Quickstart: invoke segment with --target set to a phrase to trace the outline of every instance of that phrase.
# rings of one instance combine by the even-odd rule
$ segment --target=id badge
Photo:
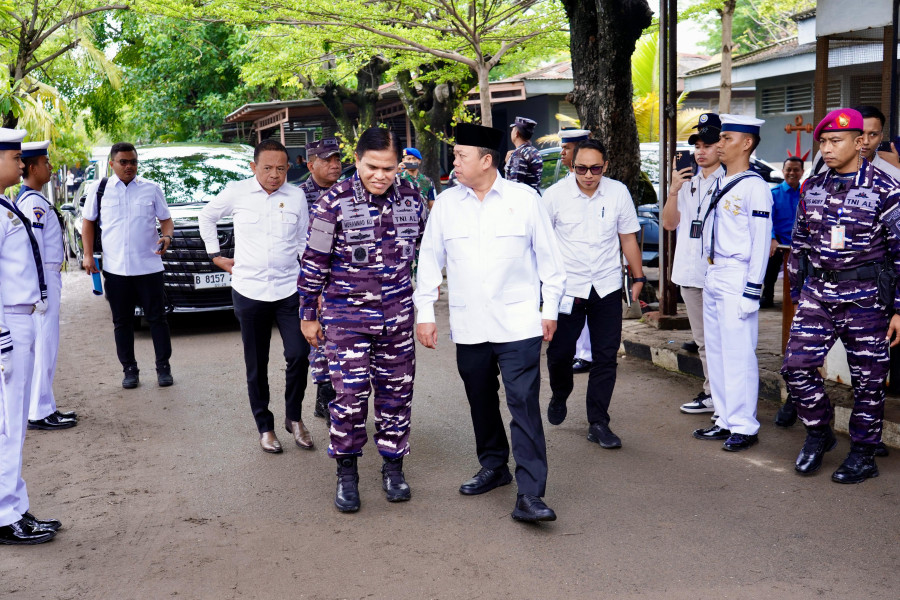
[[[703,221],[699,220],[692,220],[690,227],[689,237],[693,239],[699,239],[702,233]]]
[[[831,239],[830,248],[836,250],[845,249],[845,226],[841,225],[837,225],[831,227]]]
[[[565,315],[571,315],[574,304],[574,296],[564,296],[560,301],[558,312]]]

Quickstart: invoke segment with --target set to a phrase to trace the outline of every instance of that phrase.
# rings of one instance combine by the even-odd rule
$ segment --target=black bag
[[[101,213],[100,211],[102,198],[104,194],[108,179],[106,176],[101,181],[97,190],[96,195],[97,210],[98,216],[95,225],[95,231],[93,249],[93,253],[97,254],[102,252],[101,233]]]
[[[877,275],[878,301],[889,309],[893,309],[895,299],[897,282],[898,276],[890,260],[886,258]]]

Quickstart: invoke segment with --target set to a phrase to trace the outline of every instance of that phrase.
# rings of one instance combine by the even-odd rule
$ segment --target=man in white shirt
[[[749,165],[750,156],[758,145],[761,120],[745,116],[722,114],[722,127],[717,152],[727,174],[715,188],[702,228],[704,255],[709,263],[704,283],[704,333],[712,398],[718,418],[713,427],[695,430],[693,434],[696,439],[724,441],[723,449],[732,452],[745,450],[758,442],[759,423],[756,417],[759,377],[756,349],[758,333],[758,313],[763,281],[771,243],[771,210],[773,202],[769,186]]]
[[[695,148],[694,159],[700,170],[694,175],[694,167],[672,172],[672,181],[662,215],[662,227],[668,231],[676,231],[676,246],[671,277],[673,282],[680,286],[694,341],[697,347],[704,376],[703,390],[691,401],[680,405],[681,412],[689,414],[713,413],[714,408],[710,391],[703,323],[703,286],[708,263],[702,252],[702,220],[706,213],[716,185],[724,175],[717,152],[721,123],[716,113],[704,113],[698,118],[697,133],[691,135],[688,141]]]
[[[587,323],[591,340],[592,360],[586,397],[587,415],[589,423],[588,439],[607,449],[621,448],[621,441],[609,428],[610,416],[608,410],[616,378],[616,362],[622,327],[622,268],[619,246],[635,274],[631,295],[636,302],[646,279],[643,275],[641,254],[635,234],[640,228],[632,199],[626,187],[622,183],[602,176],[608,165],[606,149],[599,140],[588,140],[578,144],[573,153],[573,170],[575,174],[553,185],[545,192],[544,202],[563,257],[566,271],[566,289],[560,304],[557,330],[547,349],[547,360],[552,396],[548,409],[548,421],[554,425],[562,424],[567,414],[566,402],[573,389],[572,363],[576,341]]]
[[[26,218],[1,191],[19,182],[24,165],[21,159],[21,143],[26,131],[0,128],[0,544],[37,544],[51,540],[62,525],[56,520],[37,520],[29,511],[29,499],[26,485],[22,477],[22,451],[25,436],[35,351],[35,329],[33,315],[47,311],[46,294],[40,250]]]
[[[62,413],[57,408],[53,392],[53,385],[59,346],[59,323],[62,280],[61,268],[65,259],[61,219],[55,208],[43,195],[40,190],[52,180],[53,170],[49,158],[49,141],[23,143],[22,159],[25,166],[23,183],[15,205],[30,221],[33,233],[40,249],[48,298],[48,308],[45,313],[34,316],[36,335],[35,361],[28,421],[28,429],[54,430],[70,428],[77,424],[77,416],[71,412]]]
[[[458,368],[470,405],[481,471],[460,487],[460,493],[473,496],[512,482],[508,467],[509,447],[500,411],[497,374],[502,376],[512,421],[510,425],[518,493],[513,519],[530,522],[555,520],[556,515],[541,499],[545,492],[547,472],[546,448],[539,407],[540,370],[539,366],[542,341],[550,341],[556,329],[557,310],[566,279],[560,252],[539,196],[527,186],[501,178],[497,169],[504,132],[467,123],[457,126],[454,166],[460,184],[443,192],[434,205],[421,246],[414,302],[418,311],[417,340],[428,348],[435,348],[438,340],[434,311],[444,266],[447,270],[451,337],[456,344]],[[543,294],[543,310],[538,308]]]
[[[251,167],[254,177],[231,183],[200,211],[199,229],[208,254],[216,266],[232,274],[232,294],[235,313],[241,328],[250,404],[259,434],[262,451],[279,454],[283,449],[274,432],[274,417],[269,408],[268,362],[272,327],[277,324],[283,343],[286,363],[285,428],[292,435],[297,446],[310,451],[315,445],[302,420],[301,409],[307,376],[309,345],[300,333],[299,300],[296,285],[300,271],[299,258],[304,251],[309,218],[305,194],[298,187],[285,183],[290,161],[285,147],[276,140],[264,140],[256,146]],[[234,259],[221,256],[215,224],[224,216],[233,216],[235,243]]]
[[[165,387],[173,384],[169,361],[171,354],[170,334],[165,312],[164,269],[161,257],[171,244],[174,226],[164,195],[160,186],[137,175],[138,159],[135,147],[131,143],[121,142],[113,145],[110,154],[110,162],[114,175],[89,187],[83,211],[82,239],[84,247],[83,267],[89,275],[99,272],[92,252],[96,230],[102,228],[102,269],[107,297],[112,313],[117,354],[124,371],[123,388],[132,389],[139,385],[139,371],[134,354],[134,313],[136,305],[140,305],[149,324],[155,352],[158,385]]]

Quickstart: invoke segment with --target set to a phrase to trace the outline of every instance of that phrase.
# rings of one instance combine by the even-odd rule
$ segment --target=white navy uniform
[[[758,329],[758,306],[771,243],[771,211],[773,200],[768,184],[757,174],[749,171],[724,177],[719,185],[722,191],[734,179],[743,178],[722,196],[707,216],[703,228],[703,255],[713,261],[707,268],[703,294],[704,332],[709,379],[715,410],[719,417],[715,424],[736,434],[756,435],[760,426],[756,418],[759,378],[756,352]]]
[[[31,221],[32,231],[40,249],[44,270],[44,278],[47,289],[47,312],[34,315],[36,334],[35,360],[28,420],[42,420],[57,411],[53,390],[53,382],[57,361],[59,342],[59,326],[62,282],[61,267],[64,261],[63,233],[54,208],[41,192],[23,185],[15,206]]]
[[[26,431],[35,351],[35,328],[33,314],[37,305],[44,309],[38,271],[40,256],[34,251],[28,231],[29,225],[16,211],[13,203],[5,196],[0,195],[0,307],[0,353],[11,353],[11,360],[7,365],[12,372],[1,376],[6,379],[5,390],[0,407],[0,527],[17,522],[29,508],[26,485],[22,477],[22,450]]]

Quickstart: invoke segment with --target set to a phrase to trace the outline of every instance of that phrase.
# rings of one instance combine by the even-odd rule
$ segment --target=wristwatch
[[[221,256],[221,254],[220,252],[216,252],[214,253],[209,253],[208,256],[210,260]]]
[[[640,277],[636,277],[632,278],[633,283],[645,283],[647,282],[647,278],[646,276],[642,276]]]

